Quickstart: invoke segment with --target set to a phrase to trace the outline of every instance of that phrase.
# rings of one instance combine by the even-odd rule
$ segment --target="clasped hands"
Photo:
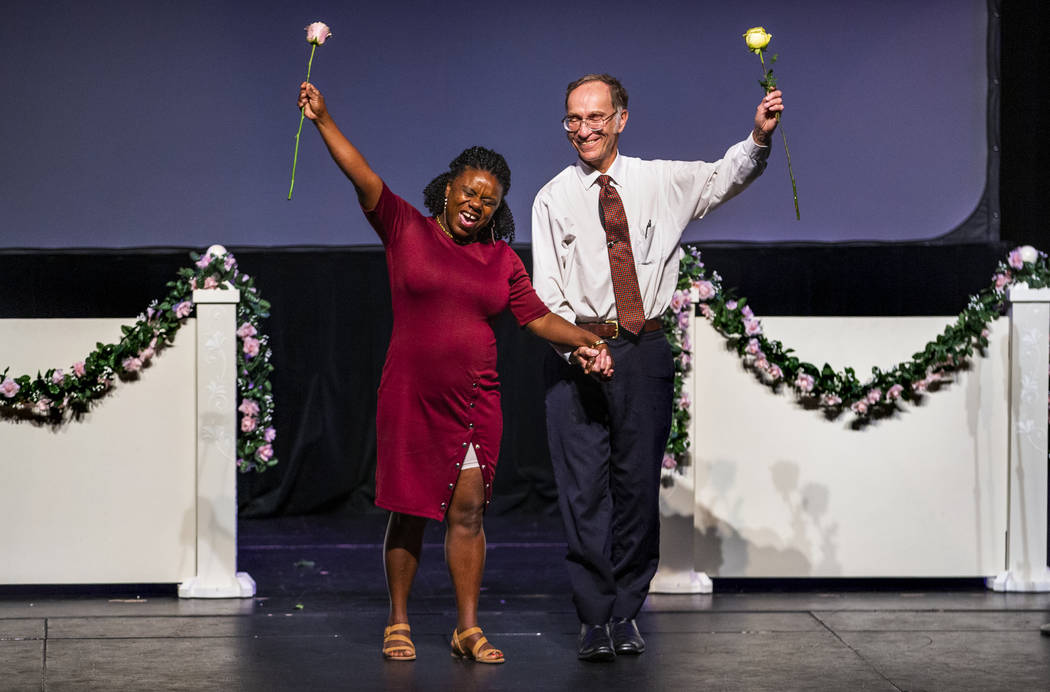
[[[590,346],[581,346],[572,351],[570,355],[570,360],[580,366],[582,370],[600,380],[607,380],[612,377],[614,370],[614,362],[603,339]]]

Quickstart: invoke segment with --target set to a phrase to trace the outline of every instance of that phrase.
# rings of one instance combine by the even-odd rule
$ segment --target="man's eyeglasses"
[[[581,118],[578,116],[567,116],[561,121],[565,130],[569,132],[575,132],[579,130],[581,125],[585,123],[590,130],[595,131],[603,129],[608,122],[613,118],[619,115],[620,111],[619,110],[608,116],[591,115],[585,118]]]

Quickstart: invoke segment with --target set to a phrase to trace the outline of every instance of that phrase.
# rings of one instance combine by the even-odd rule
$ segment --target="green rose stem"
[[[796,213],[796,219],[800,221],[800,216],[796,182],[793,171],[790,154],[786,137],[786,133],[781,123],[781,114],[778,112],[775,117],[781,131],[793,192],[794,205]],[[769,80],[771,75],[767,73],[764,62],[763,53],[763,49],[756,50],[762,66],[764,87],[767,94],[775,89],[775,82],[771,84]]]
[[[293,159],[291,182],[288,195],[288,200],[292,200],[292,192],[294,188],[295,174],[299,144],[301,132],[305,115],[305,106],[301,109],[301,115],[298,129],[295,141],[295,149]],[[306,81],[309,82],[312,65],[312,62],[317,45],[317,43],[311,43],[311,51],[308,63],[308,67]]]

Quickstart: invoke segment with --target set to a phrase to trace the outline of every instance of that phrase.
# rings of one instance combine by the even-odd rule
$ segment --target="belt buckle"
[[[618,320],[605,320],[603,324],[609,324],[613,325],[614,329],[614,334],[609,338],[616,339],[619,337],[619,325]]]

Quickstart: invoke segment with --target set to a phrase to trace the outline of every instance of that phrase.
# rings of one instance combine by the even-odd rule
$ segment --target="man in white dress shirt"
[[[616,362],[613,379],[599,383],[552,352],[545,366],[548,438],[568,544],[568,567],[581,628],[577,656],[586,661],[611,661],[618,654],[641,654],[646,648],[635,622],[659,562],[659,473],[671,422],[674,366],[659,318],[668,307],[678,279],[681,235],[687,224],[739,193],[763,171],[782,102],[779,90],[766,95],[758,106],[751,134],[715,162],[646,160],[619,155],[617,143],[628,121],[627,94],[618,80],[606,74],[589,74],[567,86],[564,128],[579,159],[539,190],[532,209],[533,287],[552,311],[594,332],[609,348]]]

